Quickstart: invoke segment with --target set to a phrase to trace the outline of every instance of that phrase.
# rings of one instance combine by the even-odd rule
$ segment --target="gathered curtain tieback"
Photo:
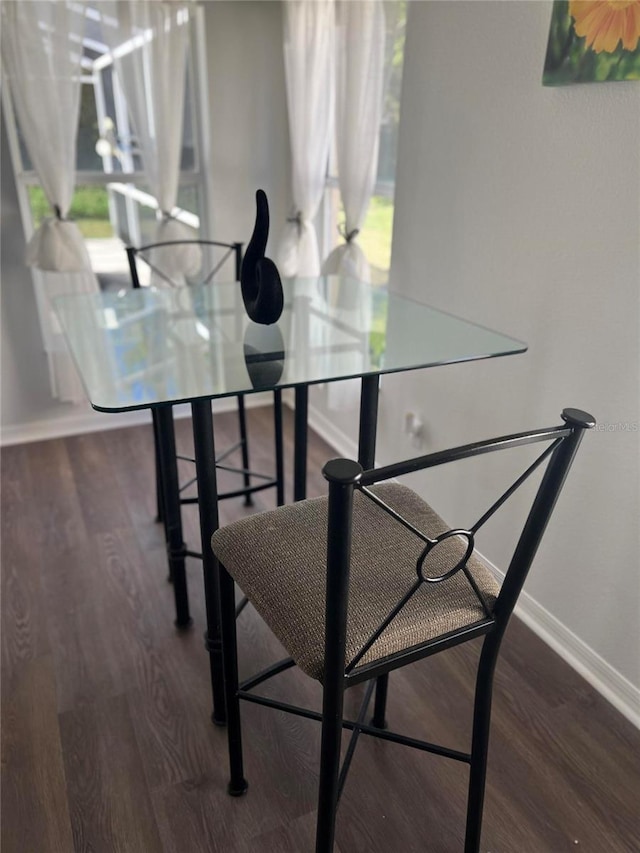
[[[354,238],[359,234],[359,229],[354,229],[345,235],[345,239],[347,243],[351,243]]]
[[[303,216],[302,211],[298,210],[293,216],[287,217],[286,222],[296,224],[297,227],[298,237],[301,235],[303,226]]]
[[[346,231],[346,227],[344,224],[340,224],[337,229],[340,234],[345,240],[347,244],[350,244],[360,232],[360,229],[356,228],[348,232]]]
[[[63,217],[62,214],[60,206],[54,203],[53,207],[54,213],[57,220],[62,222],[66,221],[70,221],[70,219],[68,218]]]

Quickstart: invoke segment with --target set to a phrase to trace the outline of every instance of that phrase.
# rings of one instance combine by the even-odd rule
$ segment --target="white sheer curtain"
[[[292,183],[294,214],[286,224],[277,254],[278,265],[283,276],[316,276],[320,268],[317,237],[313,223],[324,192],[332,125],[334,82],[334,0],[287,0],[284,4],[284,54],[292,165]]]
[[[84,2],[6,2],[1,4],[2,20],[2,58],[13,106],[32,165],[55,215],[46,218],[33,235],[27,246],[26,263],[39,271],[34,275],[43,339],[48,358],[52,396],[74,403],[86,398],[65,344],[56,318],[51,308],[51,300],[60,293],[98,291],[83,238],[76,224],[67,218],[74,191],[76,155],[76,142],[80,105],[82,40],[85,22]]]
[[[91,268],[84,241],[76,225],[66,219],[74,193],[76,154],[76,141],[80,104],[82,40],[85,19],[83,3],[48,2],[2,3],[2,57],[18,122],[35,171],[55,216],[46,218],[30,240],[27,250],[27,263],[40,269],[63,272],[75,272]]]
[[[103,20],[103,35],[113,54],[116,73],[124,92],[150,190],[158,202],[160,219],[156,235],[157,241],[194,239],[196,235],[189,227],[171,218],[177,199],[182,146],[190,11],[193,7],[190,2],[166,2],[142,0],[110,0],[99,5]],[[200,266],[200,256],[198,247],[183,247],[181,251],[156,249],[153,263],[166,271],[169,276],[177,278]]]
[[[379,135],[383,104],[385,61],[385,17],[382,0],[341,0],[337,3],[336,54],[336,148],[340,193],[346,217],[343,233],[345,243],[332,251],[323,264],[323,274],[343,274],[367,281],[370,277],[370,268],[363,251],[357,243],[357,236],[364,223],[376,179],[378,160]]]

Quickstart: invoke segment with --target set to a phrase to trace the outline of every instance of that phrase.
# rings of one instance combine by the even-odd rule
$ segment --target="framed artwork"
[[[629,80],[640,80],[640,0],[554,0],[543,77],[543,85],[556,86],[577,83]]]

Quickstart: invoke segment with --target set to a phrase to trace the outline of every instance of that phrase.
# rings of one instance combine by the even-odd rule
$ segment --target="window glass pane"
[[[112,206],[115,216],[114,228],[118,237],[127,245],[135,243],[135,236],[132,232],[132,225],[128,216],[127,201],[126,196],[109,188],[109,194],[112,201]]]
[[[192,171],[196,168],[195,133],[194,120],[192,106],[193,88],[191,78],[191,71],[190,66],[187,67],[186,86],[183,120],[183,134],[181,158],[181,172]]]
[[[109,65],[99,72],[99,78],[102,89],[104,101],[104,108],[105,116],[109,117],[115,122],[116,117],[113,66]]]
[[[142,158],[136,144],[135,136],[131,127],[125,100],[123,97],[112,65],[108,65],[99,71],[98,84],[102,101],[99,119],[99,133],[95,136],[94,146],[99,137],[107,143],[108,156],[98,158],[99,164],[97,168],[112,173],[129,173],[143,170]]]
[[[135,196],[111,187],[109,191],[113,200],[116,221],[114,225],[117,234],[125,244],[136,245],[142,245],[153,242],[156,236],[157,224],[156,210],[138,199]],[[127,183],[127,189],[138,189],[147,194],[149,189],[145,186],[136,187]]]
[[[183,185],[178,188],[177,206],[183,210],[200,217],[200,191],[198,185]]]
[[[70,213],[71,218],[75,219],[82,233],[85,238],[105,238],[113,236],[113,230],[109,216],[108,195],[105,186],[80,186],[76,187]]]
[[[17,115],[15,117],[16,131],[21,164],[24,171],[30,171],[34,169],[30,158],[18,120]]]
[[[156,210],[149,207],[141,203],[134,202],[139,222],[140,240],[140,245],[152,243],[157,239],[158,220],[156,214]]]
[[[155,207],[149,205],[149,200],[153,198],[150,193],[149,187],[143,184],[127,184],[124,192],[112,186],[109,190],[115,215],[114,230],[123,242],[132,245],[143,245],[154,242],[157,236],[158,219]],[[197,185],[179,186],[177,206],[189,216],[185,217],[185,223],[193,228],[193,239],[197,238],[199,233],[196,227],[200,216],[200,189]],[[151,198],[146,198],[138,193],[142,193]]]
[[[100,135],[94,88],[92,83],[83,83],[81,90],[80,113],[77,140],[76,167],[78,171],[102,171],[102,160],[96,151],[96,143]]]
[[[27,186],[34,228],[37,228],[45,217],[51,216],[53,212],[46,198],[43,190],[38,186]]]
[[[369,208],[364,225],[358,236],[358,241],[368,260],[371,268],[371,284],[381,284],[386,283],[390,267],[394,206],[394,199],[384,196],[373,196]]]
[[[106,171],[118,173],[144,172],[142,157],[136,139],[135,130],[119,87],[112,66],[108,65],[99,71],[100,83],[104,100],[104,114],[100,123],[96,118],[96,126],[100,125],[100,133],[95,133],[93,146],[101,136],[111,144],[111,160],[105,157],[104,166]],[[183,117],[183,133],[181,157],[181,172],[195,171],[197,165],[196,148],[196,137],[192,103],[192,86],[190,65],[187,69],[185,99]],[[98,164],[96,168],[102,170],[104,161],[96,154]]]
[[[96,152],[95,147],[100,135],[94,88],[92,83],[86,82],[81,85],[79,121],[76,154],[76,170],[81,171],[102,171],[102,159]],[[33,170],[33,165],[26,146],[19,123],[16,116],[16,127],[23,170],[28,172]]]

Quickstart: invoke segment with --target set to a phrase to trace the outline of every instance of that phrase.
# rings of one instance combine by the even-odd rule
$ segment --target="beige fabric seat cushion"
[[[300,502],[242,519],[215,532],[212,539],[212,549],[297,664],[309,676],[322,681],[324,652],[327,518],[327,497]],[[354,510],[346,659],[349,663],[417,579],[416,562],[425,544],[358,490],[354,497]],[[479,621],[486,615],[463,571],[440,583],[424,583],[359,663],[371,662]],[[431,539],[451,528],[417,495],[404,485],[389,483],[372,488],[378,496]],[[451,569],[465,552],[467,541],[453,537],[437,545],[427,559],[424,573],[434,577]],[[490,570],[473,554],[467,566],[490,609],[500,588]]]

